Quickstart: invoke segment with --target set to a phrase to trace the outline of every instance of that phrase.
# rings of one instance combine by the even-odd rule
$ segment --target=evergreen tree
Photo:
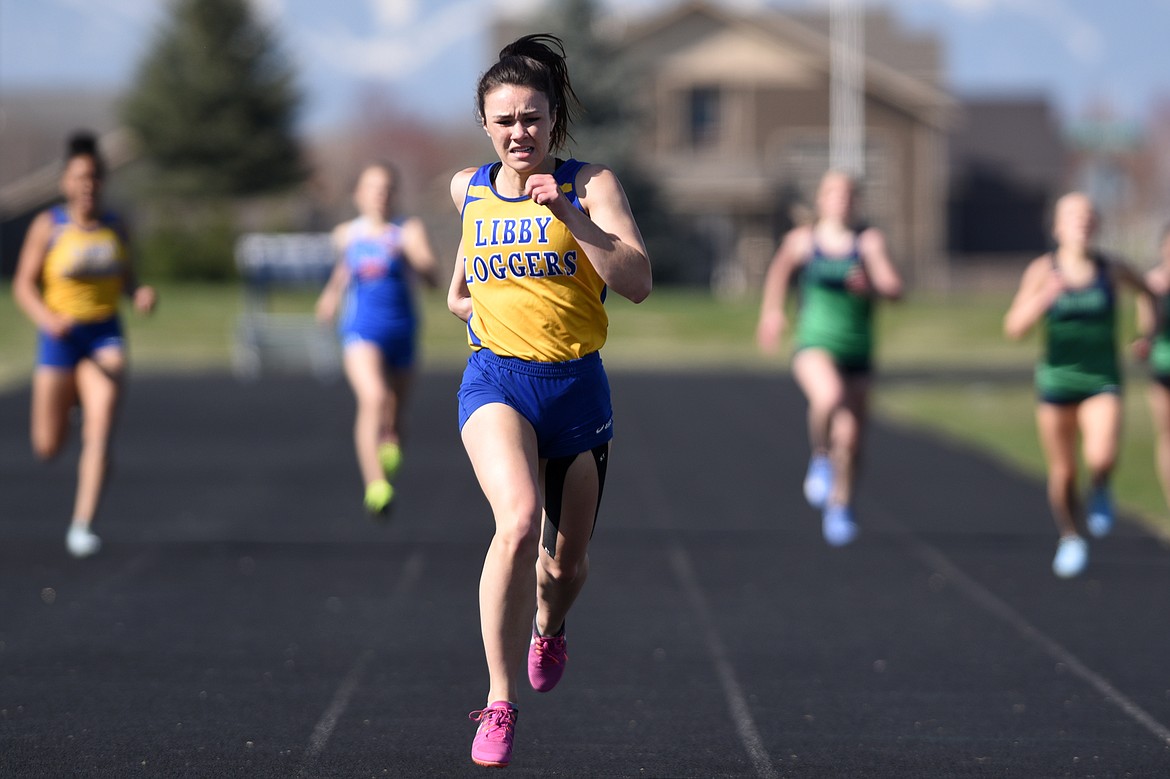
[[[638,117],[633,105],[627,75],[620,61],[620,50],[598,32],[599,19],[596,0],[558,0],[548,18],[549,29],[564,41],[574,90],[581,100],[583,111],[575,123],[571,145],[590,154],[604,155],[608,164],[616,168],[626,168],[632,157]]]
[[[690,226],[663,206],[663,198],[647,166],[648,161],[637,156],[642,143],[643,119],[635,102],[637,80],[624,63],[621,49],[601,34],[597,0],[558,0],[541,21],[543,27],[564,40],[574,90],[581,100],[583,111],[573,126],[569,146],[585,160],[601,162],[612,168],[621,182],[650,254],[656,282],[707,284],[710,261],[704,250],[704,244]]]
[[[156,185],[165,192],[202,197],[250,195],[278,191],[303,180],[306,173],[292,128],[300,98],[295,85],[295,73],[279,50],[274,36],[254,17],[246,0],[174,0],[170,18],[139,68],[134,88],[123,106],[123,120],[138,133],[147,156],[156,168]]]

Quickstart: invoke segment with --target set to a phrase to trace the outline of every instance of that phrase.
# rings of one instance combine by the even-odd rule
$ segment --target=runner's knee
[[[539,509],[526,511],[521,508],[513,508],[502,512],[496,512],[496,520],[495,543],[502,546],[509,556],[516,559],[531,558],[534,563],[541,525]]]
[[[378,387],[363,387],[359,388],[355,388],[355,393],[359,407],[372,413],[381,413],[388,399],[388,394],[385,389]]]
[[[1101,480],[1107,477],[1115,468],[1117,459],[1116,452],[1102,452],[1100,453],[1094,453],[1086,456],[1086,467],[1090,474],[1094,480]]]
[[[809,394],[808,401],[813,409],[826,414],[834,413],[844,405],[845,399],[845,392],[839,387],[822,387]]]
[[[582,568],[580,560],[576,559],[555,558],[547,554],[541,554],[540,563],[545,572],[552,578],[560,582],[570,582],[576,579]]]
[[[53,459],[60,452],[63,442],[62,437],[58,436],[38,435],[34,434],[31,439],[32,450],[35,457],[42,462],[47,462]]]

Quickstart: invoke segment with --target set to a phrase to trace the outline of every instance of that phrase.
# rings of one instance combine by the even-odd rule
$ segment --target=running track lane
[[[555,693],[523,695],[513,776],[1158,776],[1170,773],[1170,685],[1165,674],[1170,647],[1170,570],[1166,550],[1125,521],[1113,538],[1094,544],[1087,576],[1063,583],[1048,572],[1054,539],[1039,485],[930,438],[882,426],[874,427],[858,508],[866,532],[853,548],[828,550],[798,490],[806,456],[802,401],[788,381],[779,377],[613,374],[618,439],[586,589],[570,620],[570,671]],[[27,392],[0,396],[10,433],[0,438],[0,614],[0,773],[15,775],[482,776],[467,755],[485,684],[474,593],[491,522],[454,431],[455,374],[424,374],[412,405],[411,442],[399,503],[387,528],[364,519],[349,436],[352,402],[345,385],[276,378],[243,385],[223,376],[134,378],[118,442],[117,469],[99,527],[107,546],[95,560],[71,561],[62,549],[76,450],[49,467],[33,463],[25,440]]]

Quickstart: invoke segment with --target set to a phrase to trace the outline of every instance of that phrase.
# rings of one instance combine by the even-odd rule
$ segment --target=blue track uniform
[[[389,222],[381,231],[375,232],[366,219],[360,217],[349,223],[344,251],[344,260],[350,273],[350,279],[339,327],[343,343],[368,342],[376,344],[382,351],[387,365],[399,368],[410,367],[414,361],[418,324],[412,289],[412,270],[402,250],[402,227],[400,222]]]
[[[606,286],[567,227],[529,198],[504,198],[495,191],[492,177],[500,162],[480,167],[472,176],[462,210],[464,269],[474,311],[468,323],[468,341],[473,350],[459,393],[459,428],[477,409],[491,402],[503,403],[519,411],[536,429],[540,458],[566,457],[598,447],[612,439],[613,425],[609,387],[598,351],[605,342],[608,324],[604,303]],[[584,162],[560,161],[554,175],[565,197],[580,209],[574,181]]]

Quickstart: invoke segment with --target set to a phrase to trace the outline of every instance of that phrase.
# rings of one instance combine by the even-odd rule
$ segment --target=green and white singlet
[[[1065,290],[1056,299],[1045,315],[1044,353],[1036,368],[1035,376],[1037,392],[1044,402],[1061,403],[1077,402],[1104,392],[1119,392],[1122,381],[1116,339],[1116,297],[1107,261],[1103,258],[1095,257],[1096,274],[1092,282],[1085,287]]]
[[[846,280],[861,264],[859,241],[855,238],[852,249],[846,255],[836,256],[827,255],[814,240],[812,256],[801,271],[799,286],[801,296],[796,339],[797,350],[819,348],[830,353],[838,367],[848,370],[868,370],[872,359],[873,341],[873,303],[871,298],[854,294],[846,288]]]
[[[1163,381],[1170,380],[1170,317],[1163,314],[1161,325],[1152,343],[1149,361],[1150,370],[1153,375]],[[1162,297],[1159,302],[1159,309],[1163,312],[1170,311],[1170,294]]]

